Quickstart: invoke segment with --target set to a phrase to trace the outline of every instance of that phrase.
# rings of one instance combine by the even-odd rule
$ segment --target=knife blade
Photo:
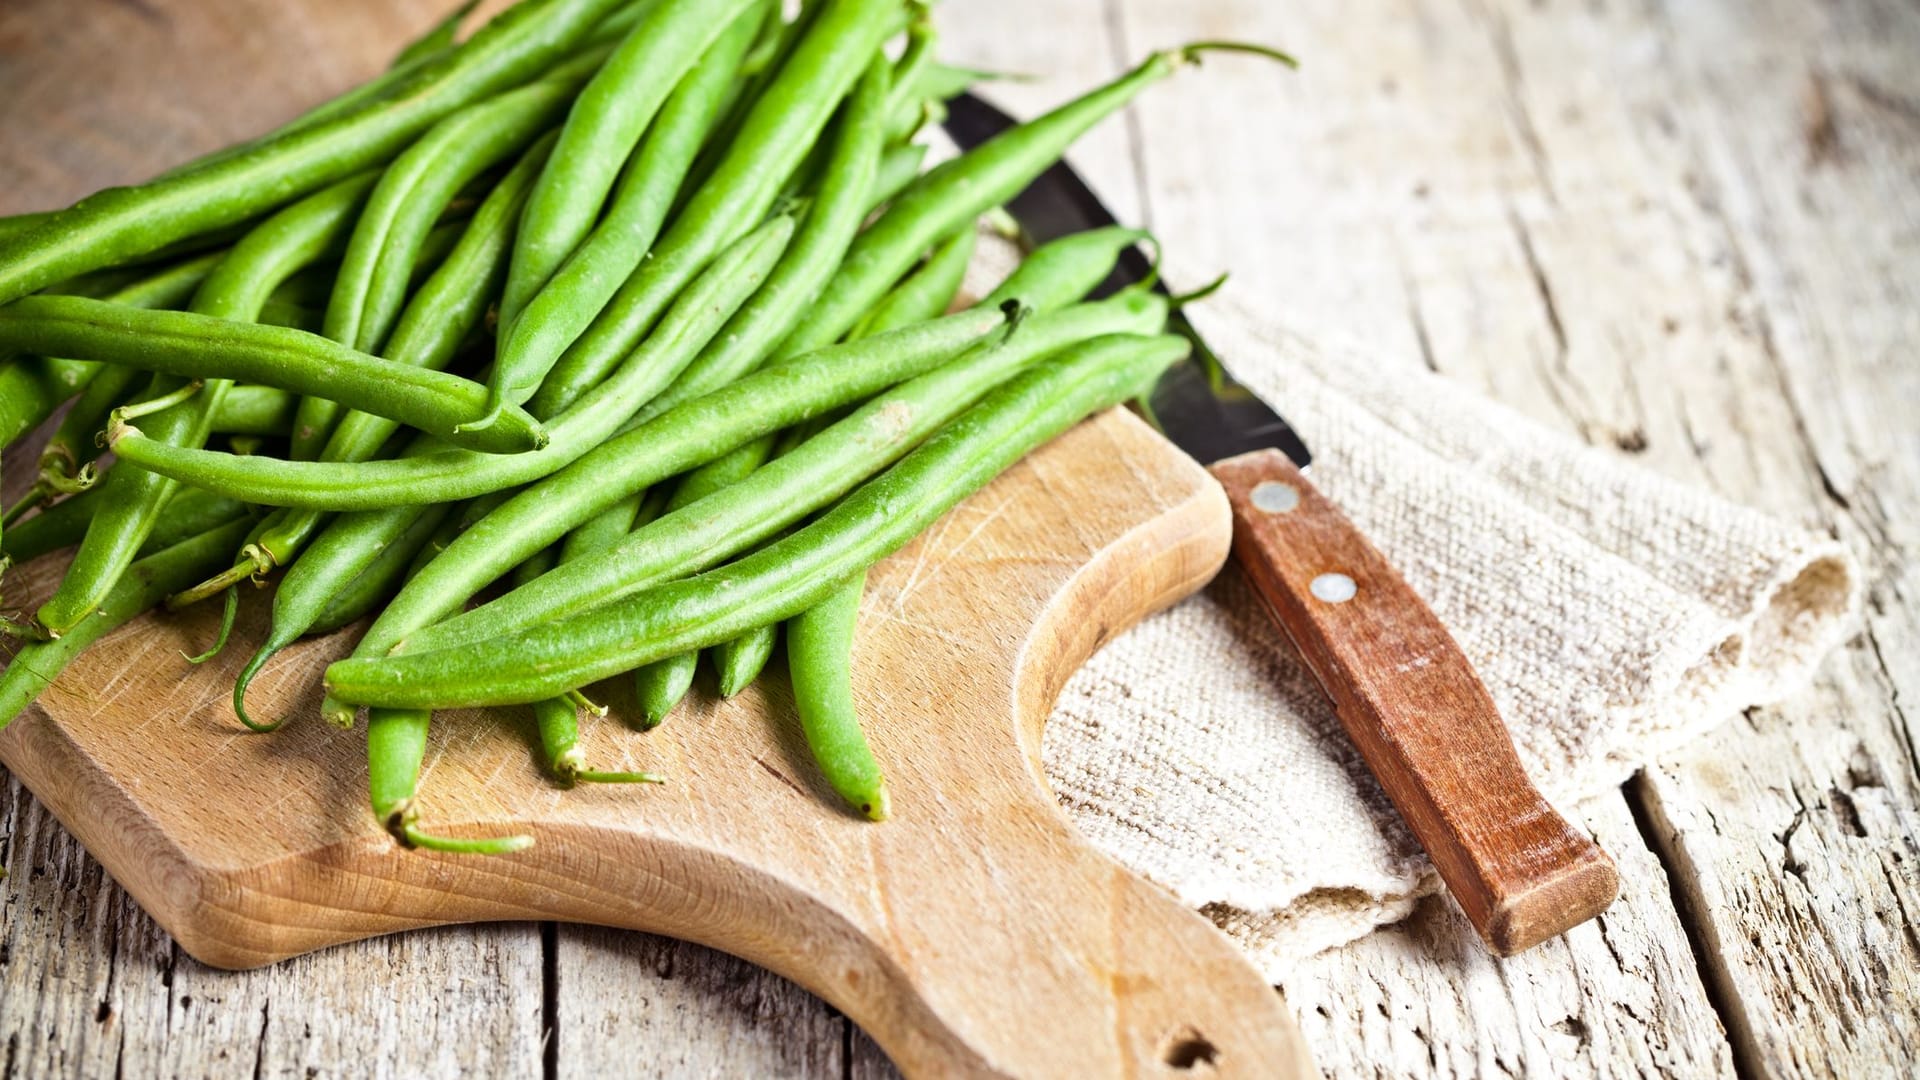
[[[1142,414],[1180,448],[1208,467],[1225,489],[1234,516],[1234,557],[1334,704],[1345,730],[1430,857],[1458,904],[1492,951],[1510,956],[1598,915],[1618,894],[1618,873],[1605,852],[1552,809],[1527,778],[1490,694],[1438,617],[1349,519],[1305,478],[1310,450],[1289,423],[1239,382],[1178,309],[1169,327],[1194,341],[1193,355],[1164,374],[1141,403]],[[1007,211],[1035,243],[1117,222],[1088,185],[1063,161],[1050,168],[1007,204]],[[950,100],[944,128],[961,150],[973,149],[1016,125],[1005,113],[969,92]],[[1139,249],[1129,249],[1096,295],[1147,280],[1153,269]]]

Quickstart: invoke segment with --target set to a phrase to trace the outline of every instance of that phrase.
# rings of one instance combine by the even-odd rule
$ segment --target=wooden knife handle
[[[1440,620],[1350,521],[1281,452],[1266,449],[1219,462],[1211,470],[1226,490],[1234,516],[1234,554],[1333,702],[1352,740],[1429,855],[1467,916],[1494,952],[1509,956],[1561,933],[1603,911],[1617,894],[1618,876],[1610,857],[1551,808],[1527,778],[1490,695]]]

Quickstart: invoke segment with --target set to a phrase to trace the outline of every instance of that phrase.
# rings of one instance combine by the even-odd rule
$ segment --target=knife
[[[1375,547],[1304,475],[1311,456],[1302,439],[1273,409],[1239,384],[1178,310],[1170,324],[1194,342],[1193,357],[1171,368],[1145,397],[1141,410],[1171,441],[1205,465],[1225,489],[1234,514],[1233,556],[1329,696],[1348,735],[1427,853],[1465,914],[1493,953],[1511,956],[1596,916],[1617,896],[1618,874],[1608,855],[1554,811],[1528,779],[1490,695],[1443,624]],[[1008,203],[1006,208],[1034,242],[1117,223],[1083,180],[1062,161]],[[943,126],[961,149],[971,149],[1016,125],[1006,114],[972,94],[951,99]],[[1099,294],[1147,279],[1152,269],[1139,249],[1128,249]]]

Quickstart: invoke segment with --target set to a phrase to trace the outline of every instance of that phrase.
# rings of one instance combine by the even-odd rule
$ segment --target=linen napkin
[[[1315,346],[1265,316],[1266,306],[1232,286],[1187,313],[1215,351],[1298,429],[1316,455],[1310,478],[1356,522],[1442,618],[1488,685],[1534,782],[1560,808],[1618,785],[1641,765],[1748,707],[1775,701],[1807,682],[1821,657],[1851,633],[1859,576],[1838,541],[1662,477],[1540,426],[1434,373],[1387,373],[1356,351]],[[1113,640],[1067,684],[1046,732],[1044,760],[1057,797],[1081,829],[1108,853],[1214,919],[1274,982],[1297,960],[1408,915],[1420,897],[1440,887],[1437,875],[1352,747],[1317,684],[1232,563],[1206,590]],[[969,291],[998,276],[1009,255],[983,247]]]

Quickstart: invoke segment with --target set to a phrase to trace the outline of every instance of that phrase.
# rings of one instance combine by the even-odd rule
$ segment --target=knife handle
[[[1432,860],[1464,912],[1494,953],[1511,956],[1599,914],[1617,896],[1618,874],[1609,856],[1550,807],[1527,778],[1491,697],[1438,617],[1348,519],[1279,451],[1261,450],[1222,461],[1210,469],[1226,490],[1234,515],[1234,553],[1273,615],[1313,670],[1353,742]]]

